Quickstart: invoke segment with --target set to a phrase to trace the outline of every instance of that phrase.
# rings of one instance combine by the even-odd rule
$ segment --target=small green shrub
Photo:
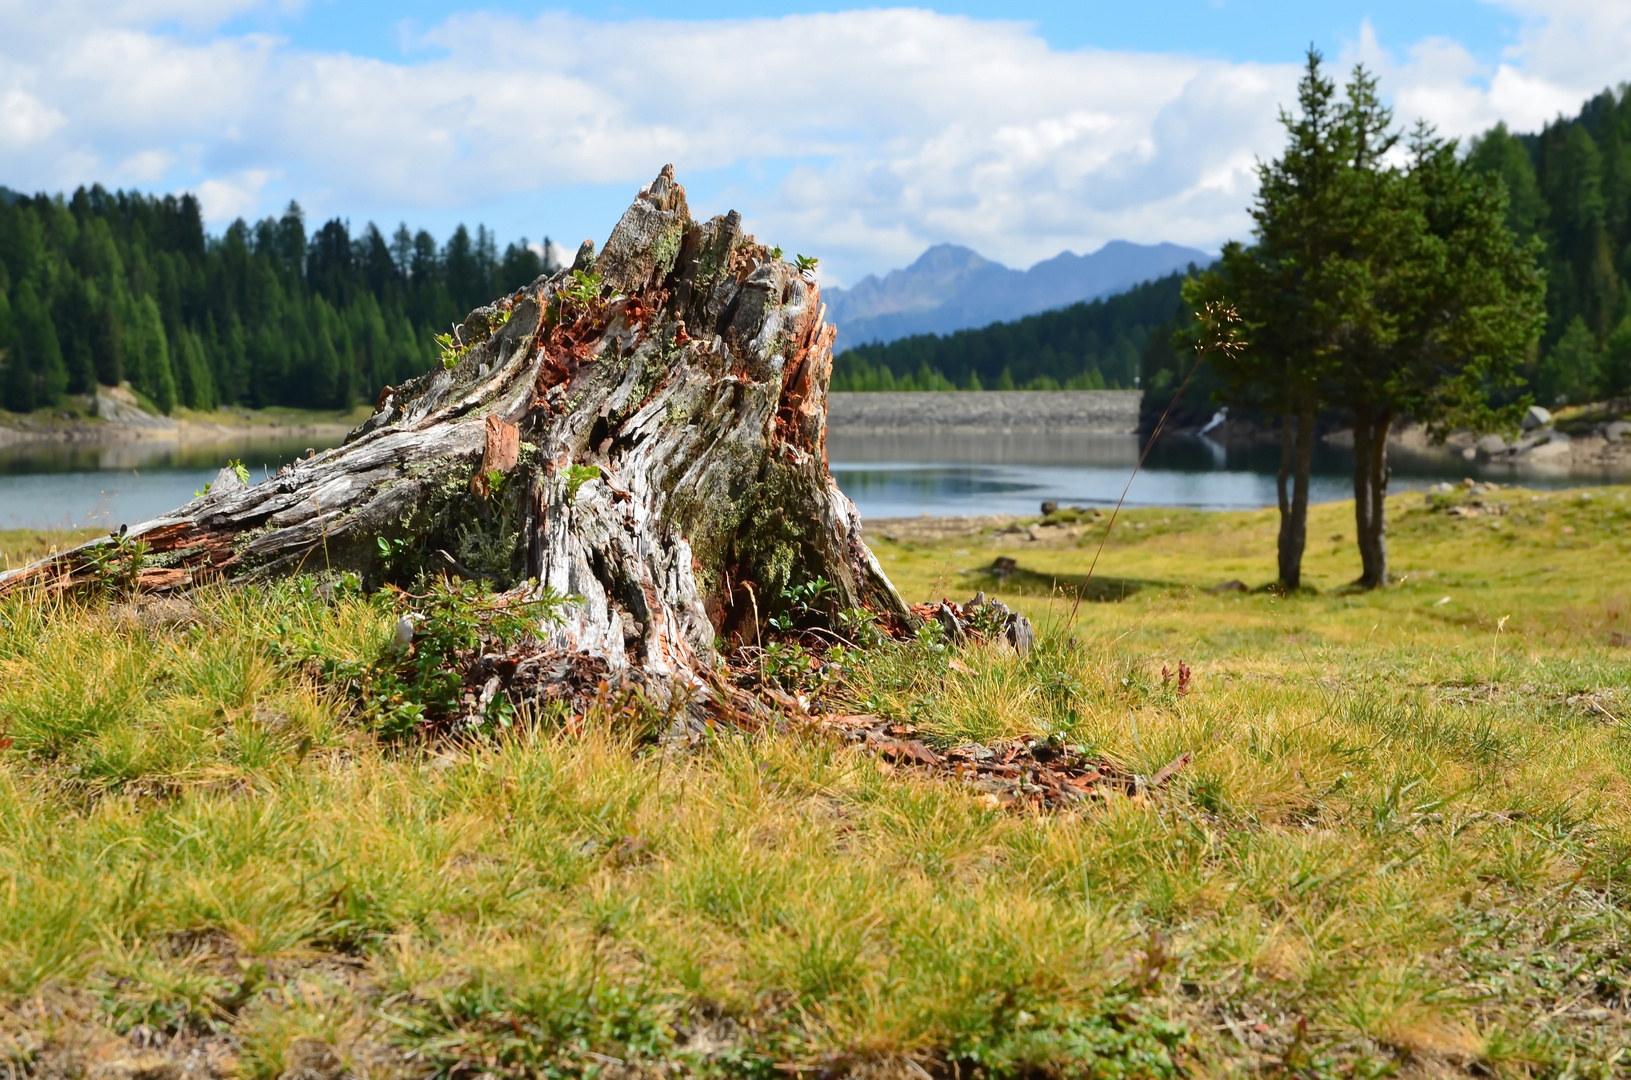
[[[573,501],[584,484],[592,480],[601,478],[602,473],[598,466],[590,465],[573,465],[566,471],[566,498],[568,502]]]
[[[769,619],[769,625],[776,631],[786,633],[793,631],[798,625],[805,625],[814,620],[825,621],[825,614],[817,605],[825,598],[836,593],[833,585],[822,577],[818,577],[812,581],[790,586],[782,590],[779,596],[780,610]]]
[[[330,676],[354,688],[366,721],[387,738],[396,738],[462,718],[465,728],[476,730],[492,724],[509,727],[514,707],[502,693],[466,714],[464,671],[482,650],[514,645],[545,622],[557,622],[566,599],[548,588],[533,601],[494,595],[486,584],[436,579],[424,595],[394,591],[399,632],[371,663],[328,664]]]
[[[88,549],[87,556],[91,563],[93,588],[104,596],[131,596],[136,592],[141,572],[149,553],[149,547],[145,541],[133,538],[122,531],[110,538],[108,543],[98,544]]]
[[[572,271],[557,290],[557,294],[565,301],[579,308],[588,309],[600,300],[604,282],[602,276],[591,271]]]
[[[452,333],[435,334],[434,340],[439,350],[442,365],[445,370],[453,369],[469,349],[469,345],[458,341]]]

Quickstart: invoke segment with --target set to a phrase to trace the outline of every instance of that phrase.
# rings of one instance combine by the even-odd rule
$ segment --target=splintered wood
[[[740,713],[734,690],[721,691],[722,650],[757,641],[777,599],[789,585],[823,580],[825,614],[862,608],[888,628],[916,626],[915,619],[862,541],[859,515],[831,478],[826,462],[826,413],[833,338],[815,276],[744,232],[738,212],[695,220],[669,166],[636,196],[598,253],[585,243],[573,265],[471,312],[444,345],[443,363],[380,394],[376,412],[337,448],[292,463],[262,483],[208,492],[159,518],[0,577],[0,594],[22,587],[179,591],[208,578],[247,582],[297,574],[418,590],[428,576],[444,573],[485,582],[503,593],[569,596],[561,623],[536,628],[537,670],[578,672],[566,683],[627,686],[682,707],[691,726]],[[539,688],[513,688],[502,672],[484,677],[476,700],[496,676],[507,695],[548,696]]]
[[[917,775],[946,778],[962,782],[979,793],[988,806],[1021,809],[1059,809],[1122,796],[1140,800],[1161,789],[1192,759],[1187,751],[1148,777],[1130,771],[1117,764],[1087,755],[1082,748],[1046,739],[1026,739],[960,744],[937,752],[919,737],[916,727],[867,714],[812,716],[812,723],[877,756],[883,769],[905,769]]]
[[[493,415],[487,415],[485,422],[485,440],[482,461],[471,481],[471,491],[486,498],[492,494],[492,477],[506,475],[517,466],[519,455],[519,428]]]

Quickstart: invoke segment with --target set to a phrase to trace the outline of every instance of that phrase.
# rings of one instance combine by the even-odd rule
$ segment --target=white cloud
[[[67,118],[60,111],[45,104],[35,97],[21,90],[10,90],[0,97],[0,143],[12,149],[21,150],[40,142],[67,123]]]
[[[139,151],[114,167],[114,175],[137,183],[152,184],[161,181],[175,164],[177,159],[175,154],[161,149]]]
[[[1578,98],[1631,78],[1631,6],[1623,0],[1501,0],[1499,5],[1527,19],[1516,45],[1509,50],[1508,64],[1539,86],[1546,86]]]
[[[406,40],[409,58],[399,62],[301,50],[270,36],[196,33],[275,0],[69,0],[48,6],[0,0],[0,145],[31,150],[7,159],[10,186],[65,188],[93,181],[193,186],[212,220],[270,212],[294,195],[314,214],[365,218],[381,206],[428,211],[480,204],[577,185],[638,185],[672,160],[704,213],[699,185],[733,200],[763,238],[824,256],[823,269],[842,280],[896,265],[947,239],[1015,265],[1116,239],[1169,240],[1210,248],[1247,230],[1256,159],[1273,155],[1283,142],[1275,110],[1292,99],[1299,65],[1240,64],[1172,55],[1054,49],[1025,25],[902,9],[737,20],[596,22],[554,13],[531,19],[468,13]],[[1507,0],[1526,21],[1515,45],[1490,69],[1448,39],[1418,41],[1396,56],[1365,26],[1343,62],[1361,57],[1378,69],[1403,121],[1424,115],[1452,134],[1470,134],[1499,119],[1529,129],[1631,72],[1631,14],[1623,5]]]
[[[260,193],[271,178],[269,170],[247,170],[229,178],[212,178],[197,185],[197,192],[205,218],[212,221],[230,221],[236,218],[253,216],[260,207]]]
[[[1620,0],[1493,0],[1523,20],[1516,40],[1493,66],[1483,66],[1461,45],[1445,38],[1431,38],[1409,45],[1402,59],[1381,44],[1368,19],[1360,28],[1359,40],[1343,52],[1344,65],[1361,60],[1381,77],[1383,91],[1390,95],[1401,120],[1427,119],[1447,135],[1472,136],[1503,120],[1512,130],[1535,131],[1556,118],[1576,114],[1586,99],[1631,79],[1631,4]]]

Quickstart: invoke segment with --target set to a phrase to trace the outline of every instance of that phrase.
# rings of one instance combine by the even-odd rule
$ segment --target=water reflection
[[[1120,497],[1142,449],[1137,436],[1078,433],[970,434],[953,430],[851,434],[837,428],[828,437],[833,476],[866,517],[916,516],[923,514],[1034,514],[1042,500],[1086,506],[1113,505]],[[37,444],[0,448],[0,528],[116,527],[148,520],[189,501],[229,458],[242,458],[256,482],[313,448],[324,449],[338,439],[308,434],[220,443],[135,442],[111,446]],[[1207,438],[1185,437],[1160,440],[1127,494],[1128,505],[1206,508],[1249,508],[1275,505],[1279,450],[1274,444],[1224,445]],[[1507,465],[1467,462],[1448,452],[1392,453],[1394,491],[1467,476],[1544,488],[1619,481],[1612,474],[1538,474]],[[1321,442],[1314,454],[1312,496],[1317,502],[1351,498],[1352,452]]]
[[[0,529],[35,528],[110,528],[149,520],[190,501],[229,459],[241,459],[256,483],[312,449],[325,449],[337,440],[309,435],[185,444],[154,440],[100,446],[53,443],[35,443],[0,448]]]
[[[927,514],[1034,514],[1042,500],[1053,500],[1063,505],[1106,506],[1115,504],[1127,487],[1126,505],[1229,509],[1262,507],[1276,503],[1275,476],[1235,470],[1183,471],[1145,468],[1127,489],[1131,466],[1116,468],[1098,466],[971,464],[942,465],[833,463],[832,472],[841,489],[855,502],[863,517],[894,517]],[[1352,492],[1348,477],[1315,476],[1311,485],[1312,496],[1319,501],[1342,499]]]
[[[1127,487],[1142,446],[1134,435],[964,435],[952,432],[908,431],[894,434],[830,435],[829,454],[833,476],[866,518],[952,514],[1034,514],[1043,500],[1082,506],[1114,506],[1126,489],[1126,505],[1186,507],[1200,509],[1244,509],[1277,505],[1278,448],[1275,444],[1225,445],[1205,437],[1187,436],[1160,440],[1150,450],[1143,468]],[[1512,467],[1466,461],[1449,451],[1411,452],[1392,452],[1392,491],[1419,489],[1444,480],[1457,481],[1469,476],[1542,489],[1615,481],[1615,476],[1525,473]],[[1309,493],[1315,502],[1352,498],[1352,451],[1320,442],[1315,449]]]
[[[276,460],[280,465],[303,454],[307,448],[326,449],[336,442],[331,435],[283,435],[272,438],[257,438],[185,443],[165,440],[144,440],[105,445],[66,443],[27,443],[0,447],[0,475],[187,469],[210,468],[212,474],[229,458]]]
[[[927,430],[919,428],[892,432],[829,430],[828,449],[830,461],[865,462],[958,463],[1131,466],[1138,460],[1139,438],[1129,434],[1018,432],[971,434],[953,429]]]

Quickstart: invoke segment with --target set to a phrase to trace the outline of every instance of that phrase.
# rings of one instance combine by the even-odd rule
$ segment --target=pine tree
[[[1259,192],[1253,210],[1255,245],[1226,244],[1217,270],[1186,284],[1185,299],[1193,307],[1220,300],[1238,309],[1249,346],[1214,359],[1225,403],[1277,413],[1281,416],[1281,457],[1277,480],[1280,526],[1277,544],[1279,583],[1286,589],[1300,588],[1316,418],[1333,401],[1331,380],[1342,359],[1342,346],[1355,326],[1368,321],[1368,266],[1360,241],[1373,201],[1371,179],[1377,162],[1391,148],[1386,113],[1375,100],[1373,83],[1363,69],[1356,69],[1345,104],[1338,101],[1335,83],[1323,74],[1321,54],[1310,48],[1298,92],[1298,114],[1281,113],[1288,140],[1283,156],[1259,167]]]
[[[1356,526],[1362,564],[1359,586],[1372,589],[1389,584],[1384,505],[1389,479],[1386,439],[1396,417],[1408,415],[1439,436],[1454,428],[1486,429],[1501,420],[1490,404],[1490,391],[1517,386],[1524,357],[1538,336],[1544,320],[1544,282],[1538,267],[1541,242],[1521,243],[1509,227],[1507,195],[1499,182],[1475,172],[1459,158],[1455,141],[1439,140],[1428,126],[1419,124],[1410,141],[1410,162],[1406,170],[1376,169],[1365,245],[1373,286],[1366,306],[1371,315],[1349,343],[1335,381],[1354,419]]]

